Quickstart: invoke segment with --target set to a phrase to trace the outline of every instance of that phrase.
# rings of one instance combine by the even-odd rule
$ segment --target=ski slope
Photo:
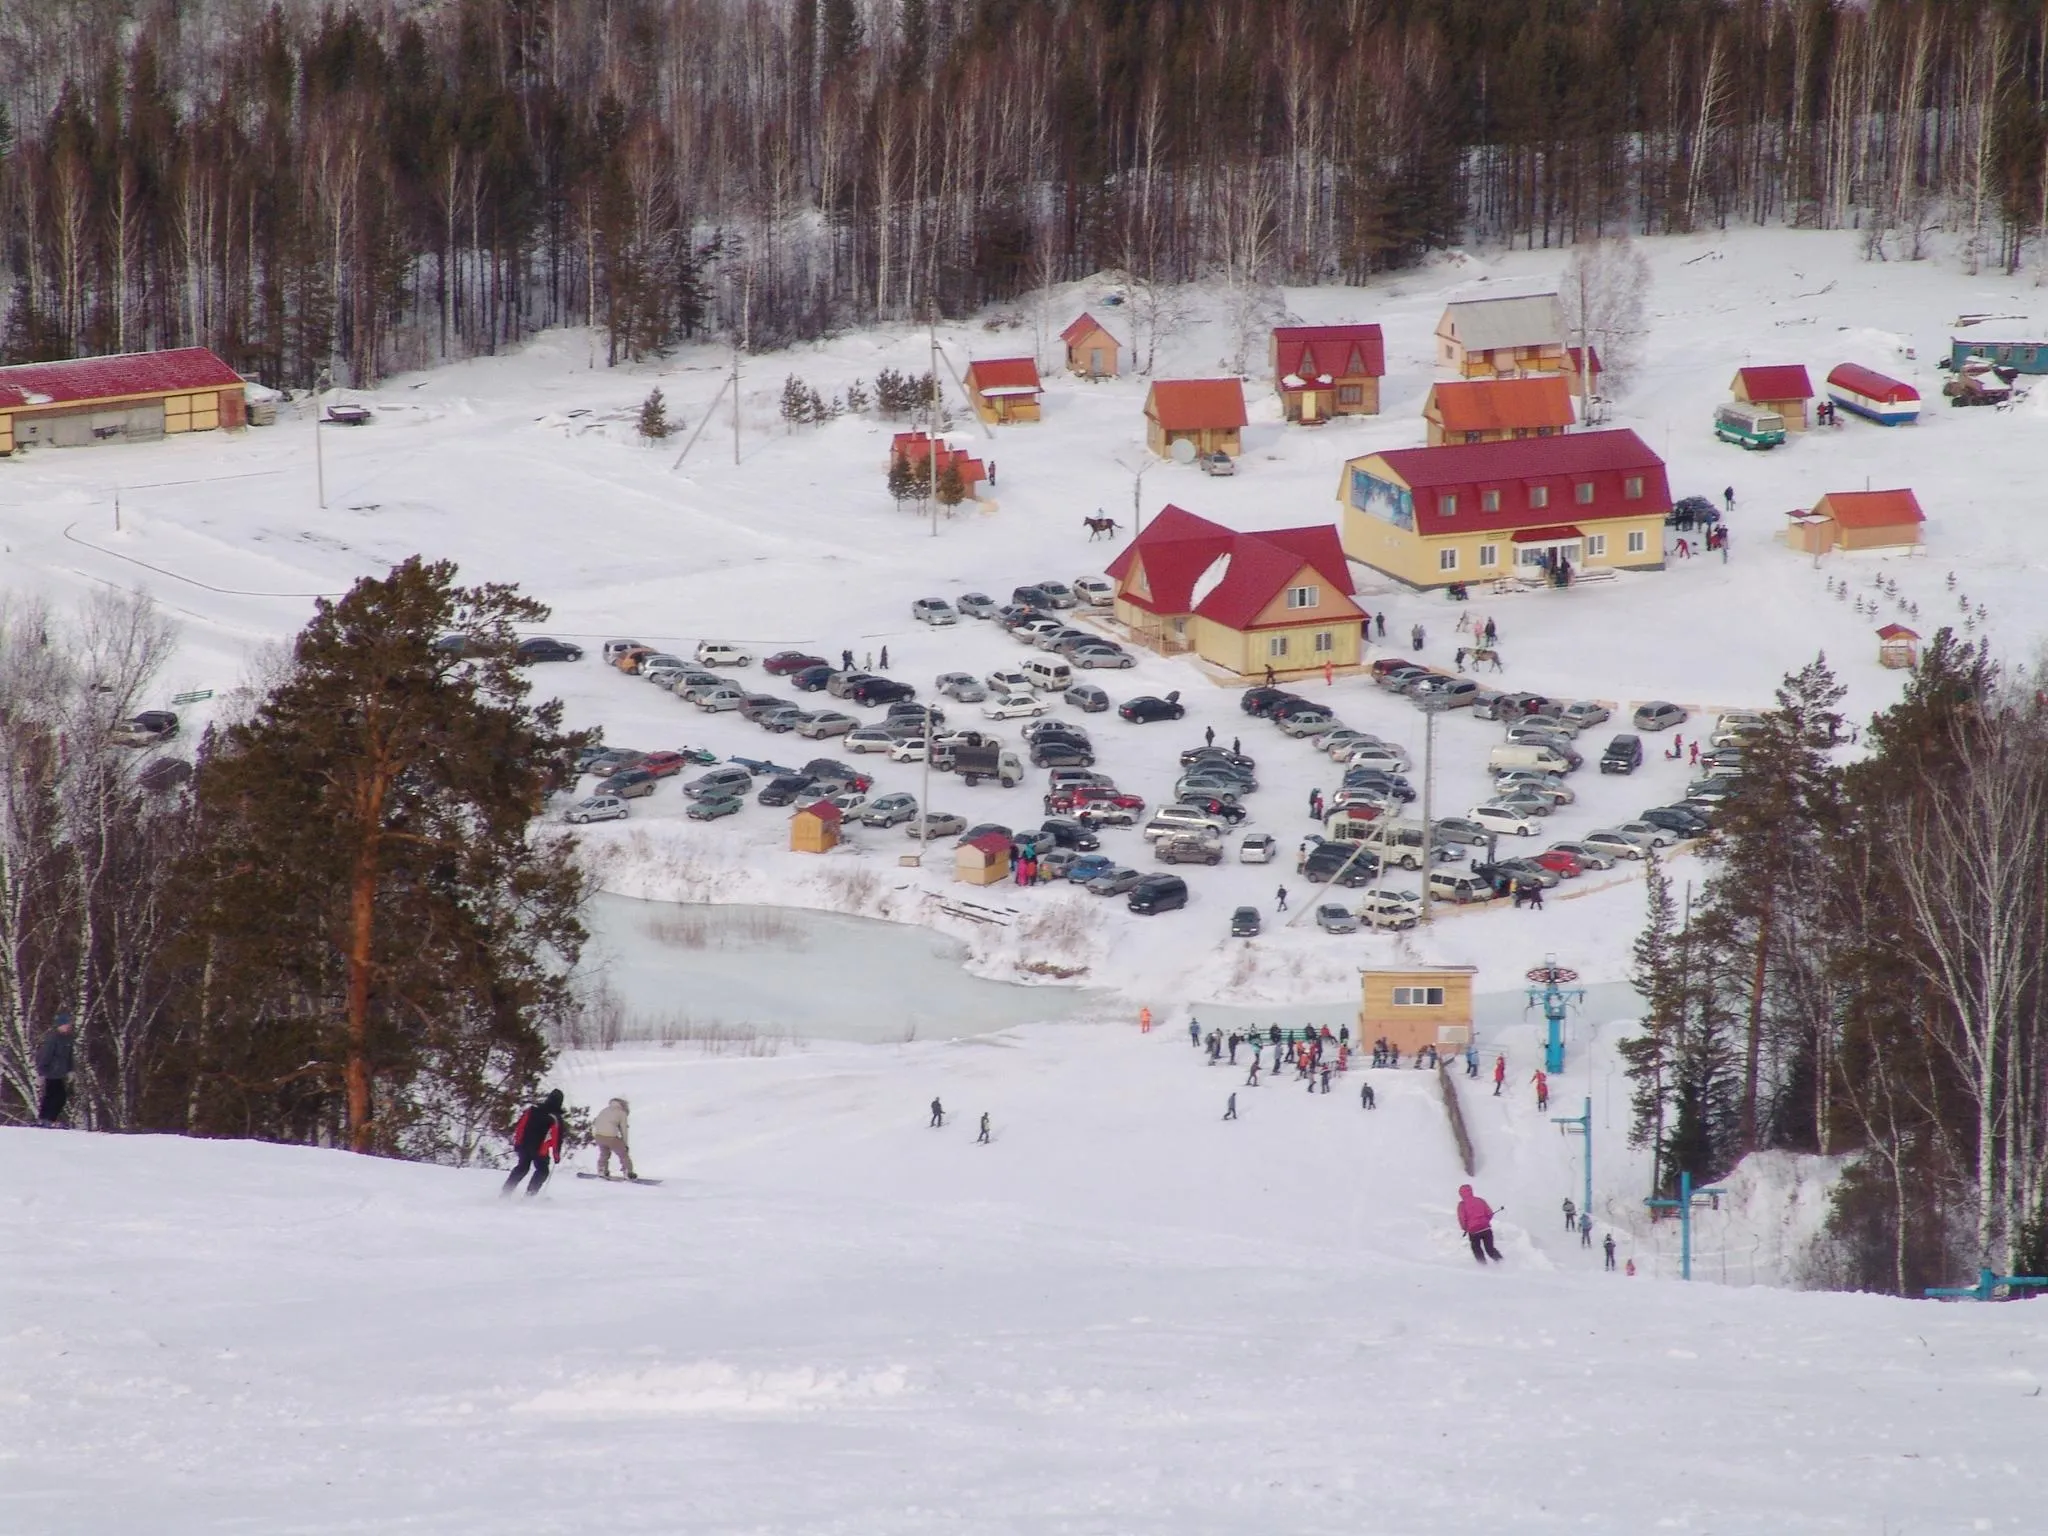
[[[571,1058],[560,1077],[574,1101],[628,1095],[645,1190],[557,1177],[537,1200],[498,1201],[497,1174],[395,1164],[300,1148],[2,1131],[5,1328],[0,1330],[0,1528],[27,1536],[225,1532],[1003,1533],[1532,1532],[1827,1533],[2037,1531],[2048,1313],[2024,1307],[1956,1307],[1609,1274],[1561,1233],[1557,1199],[1577,1187],[1575,1154],[1520,1094],[1468,1099],[1506,1263],[1478,1272],[1450,1218],[1460,1172],[1429,1073],[1378,1072],[1372,1114],[1344,1081],[1328,1097],[1206,1066],[1183,1032],[1042,1027],[947,1044],[815,1047],[766,1058],[700,1058],[658,1049]],[[953,1121],[926,1128],[935,1092]],[[983,1109],[995,1140],[973,1144]]]

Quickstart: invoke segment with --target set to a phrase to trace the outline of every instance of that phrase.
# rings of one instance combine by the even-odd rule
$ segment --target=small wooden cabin
[[[1385,372],[1383,335],[1378,324],[1276,327],[1271,336],[1271,366],[1286,421],[1313,424],[1334,416],[1378,414],[1379,382]]]
[[[1035,361],[1029,357],[971,360],[966,373],[964,383],[977,415],[989,424],[1004,424],[1021,421],[1035,422],[1041,419],[1040,404],[1042,385]]]
[[[986,833],[960,843],[956,848],[954,858],[954,876],[956,880],[982,886],[993,885],[1008,877],[1011,871],[1011,841],[1000,833]]]
[[[1381,1036],[1408,1057],[1425,1045],[1434,1045],[1442,1052],[1462,1051],[1472,1038],[1473,1016],[1472,990],[1476,967],[1459,965],[1419,965],[1411,967],[1362,970],[1362,998],[1357,1035],[1363,1050]]]
[[[1113,378],[1120,373],[1120,344],[1092,315],[1084,312],[1061,332],[1061,338],[1066,350],[1066,366],[1069,373],[1090,379]]]
[[[1911,489],[1827,493],[1809,512],[1794,518],[1786,542],[1809,554],[1824,554],[1834,549],[1861,550],[1910,547],[1920,544],[1925,515]]]
[[[1788,431],[1805,431],[1810,427],[1809,407],[1814,393],[1807,370],[1803,365],[1766,365],[1740,368],[1731,383],[1731,392],[1735,401],[1773,412],[1781,416]]]
[[[1241,435],[1247,416],[1241,380],[1231,379],[1161,380],[1150,385],[1144,407],[1150,451],[1163,458],[1171,456],[1173,442],[1185,440],[1203,457],[1220,451],[1236,458],[1242,451]]]
[[[1881,628],[1876,632],[1880,641],[1879,658],[1881,666],[1893,669],[1911,669],[1917,665],[1917,647],[1921,637],[1913,630],[1903,625],[1892,623]]]
[[[821,800],[796,812],[790,823],[790,851],[809,853],[825,853],[840,845],[842,836],[843,812],[829,801]]]

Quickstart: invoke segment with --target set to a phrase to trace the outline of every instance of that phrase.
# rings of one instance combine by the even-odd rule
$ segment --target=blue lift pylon
[[[1558,964],[1555,956],[1551,955],[1539,966],[1526,973],[1532,985],[1528,990],[1528,1007],[1542,1007],[1547,1023],[1545,1068],[1550,1075],[1562,1072],[1565,1066],[1563,1029],[1568,1007],[1574,1003],[1583,1007],[1585,995],[1583,988],[1566,991],[1566,985],[1578,980],[1578,972]]]
[[[1681,1230],[1681,1279],[1689,1281],[1692,1255],[1692,1212],[1694,1200],[1701,1197],[1708,1198],[1717,1209],[1719,1198],[1726,1191],[1718,1186],[1694,1190],[1690,1173],[1681,1171],[1680,1176],[1680,1193],[1678,1199],[1647,1198],[1644,1205],[1653,1209],[1677,1209]]]

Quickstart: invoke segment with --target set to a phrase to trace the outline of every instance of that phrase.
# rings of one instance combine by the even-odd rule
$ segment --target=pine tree
[[[892,455],[887,475],[887,486],[889,493],[899,508],[905,503],[916,498],[917,494],[914,475],[909,461],[903,455]]]
[[[652,389],[640,407],[636,424],[637,433],[651,444],[665,439],[675,429],[669,420],[662,391],[657,387]]]
[[[961,504],[967,497],[967,486],[958,464],[957,455],[948,459],[938,478],[933,492],[934,498],[939,504],[950,510]]]
[[[515,627],[544,621],[547,609],[508,586],[456,587],[453,565],[413,559],[319,607],[296,641],[290,665],[246,720],[227,728],[195,776],[205,843],[187,876],[195,911],[196,1130],[344,1142],[357,1151],[435,1155],[466,1152],[485,1125],[498,1129],[550,1060],[542,1028],[566,1006],[566,978],[580,951],[585,880],[565,843],[531,836],[546,790],[582,738],[562,734],[559,701],[536,706],[514,661]],[[435,645],[446,633],[464,637],[461,650]]]

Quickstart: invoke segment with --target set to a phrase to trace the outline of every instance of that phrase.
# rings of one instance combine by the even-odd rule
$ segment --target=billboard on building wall
[[[1376,478],[1362,469],[1352,470],[1351,503],[1355,509],[1405,531],[1414,532],[1415,522],[1412,494],[1404,487]]]

